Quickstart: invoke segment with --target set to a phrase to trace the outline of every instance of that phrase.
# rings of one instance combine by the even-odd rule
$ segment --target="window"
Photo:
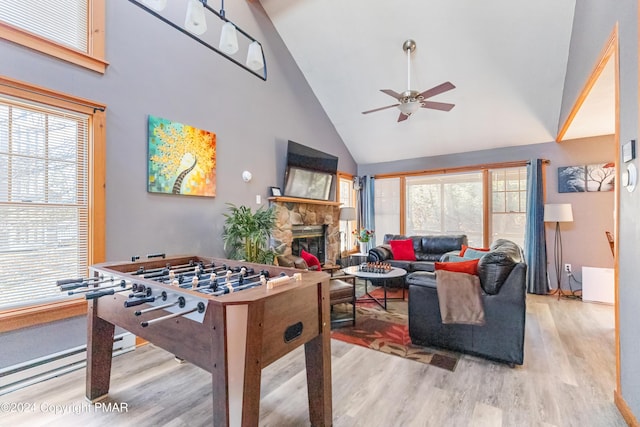
[[[0,5],[0,37],[101,73],[104,73],[107,64],[104,60],[104,22],[105,0],[65,0],[49,1],[1,0]]]
[[[405,231],[406,235],[449,234],[467,234],[470,246],[481,246],[483,242],[483,230],[482,173],[470,173],[439,175],[414,176],[406,178],[406,226]]]
[[[351,207],[356,208],[356,193],[353,187],[353,176],[340,173],[338,175],[338,200],[341,204],[340,207]],[[341,251],[349,251],[355,248],[355,244],[354,236],[351,233],[356,224],[355,220],[351,221],[340,221],[341,247]]]
[[[400,215],[400,178],[390,178],[386,179],[375,179],[375,199],[374,203],[375,219],[375,244],[378,245],[382,244],[385,234],[401,234]]]
[[[524,246],[524,236],[526,221],[526,167],[490,170],[491,178],[491,212],[490,233],[493,240],[500,238],[505,238],[518,243],[521,247]]]
[[[381,244],[385,234],[423,235],[428,234],[467,234],[471,246],[485,247],[498,238],[506,238],[523,246],[526,221],[526,166],[520,161],[515,168],[512,164],[506,165],[492,165],[492,167],[462,168],[458,172],[413,174],[389,177],[376,177],[375,198],[376,244]]]
[[[0,310],[5,310],[2,314],[21,306],[30,306],[69,298],[57,289],[56,280],[66,278],[87,277],[87,265],[102,261],[104,256],[104,166],[104,121],[103,106],[96,104],[87,105],[88,101],[75,99],[62,94],[55,94],[18,82],[0,78]]]

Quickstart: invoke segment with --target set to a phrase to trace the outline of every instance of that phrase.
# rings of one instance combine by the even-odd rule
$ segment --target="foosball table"
[[[162,259],[98,264],[89,268],[93,277],[58,281],[61,291],[84,294],[89,304],[88,323],[86,397],[96,402],[109,392],[114,331],[116,325],[211,373],[212,378],[213,424],[217,426],[258,426],[259,415],[261,369],[303,344],[305,351],[310,422],[315,426],[328,426],[332,425],[329,275],[322,272],[303,272],[288,268],[197,256],[183,256],[167,258]]]

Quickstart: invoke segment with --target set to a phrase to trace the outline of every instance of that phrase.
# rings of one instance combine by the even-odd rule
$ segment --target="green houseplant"
[[[275,225],[275,210],[273,206],[268,208],[260,207],[254,213],[249,207],[243,206],[237,206],[231,203],[227,203],[230,212],[223,214],[226,217],[223,232],[224,249],[229,258],[264,264],[272,264],[276,253],[268,248],[268,240]]]

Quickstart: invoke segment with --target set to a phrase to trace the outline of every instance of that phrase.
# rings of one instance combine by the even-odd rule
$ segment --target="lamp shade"
[[[222,27],[219,48],[221,51],[227,54],[235,54],[238,50],[238,41],[237,37],[236,28],[231,22],[226,22]]]
[[[401,103],[398,107],[402,113],[408,116],[415,112],[421,107],[421,103],[418,101],[412,101],[405,103]]]
[[[354,207],[342,207],[344,208],[340,208],[340,211],[339,220],[344,221],[352,221],[356,219],[356,211]]]
[[[264,67],[264,62],[262,50],[261,45],[257,41],[253,41],[248,47],[248,51],[246,64],[250,69],[254,70],[259,70]]]
[[[197,35],[201,35],[206,32],[207,28],[204,5],[198,0],[188,0],[186,17],[185,20],[185,29],[192,33]]]
[[[573,222],[572,208],[571,204],[544,204],[544,222]]]

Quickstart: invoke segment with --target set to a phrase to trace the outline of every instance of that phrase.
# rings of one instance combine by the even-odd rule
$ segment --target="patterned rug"
[[[439,353],[429,348],[413,345],[410,339],[408,331],[408,320],[406,315],[392,311],[385,311],[374,303],[361,304],[357,305],[356,326],[346,326],[332,330],[331,336],[335,339],[412,360],[446,369],[454,372],[458,359],[454,353]]]
[[[387,289],[387,300],[394,300],[398,301],[403,299],[403,293],[402,289],[396,288]],[[370,287],[368,290],[370,295],[378,300],[382,303],[384,299],[384,289],[379,287],[373,288]],[[357,299],[357,304],[371,304],[371,306],[378,306],[376,302],[372,300],[366,295],[363,295]],[[407,301],[408,299],[408,291],[404,290],[404,300]]]

